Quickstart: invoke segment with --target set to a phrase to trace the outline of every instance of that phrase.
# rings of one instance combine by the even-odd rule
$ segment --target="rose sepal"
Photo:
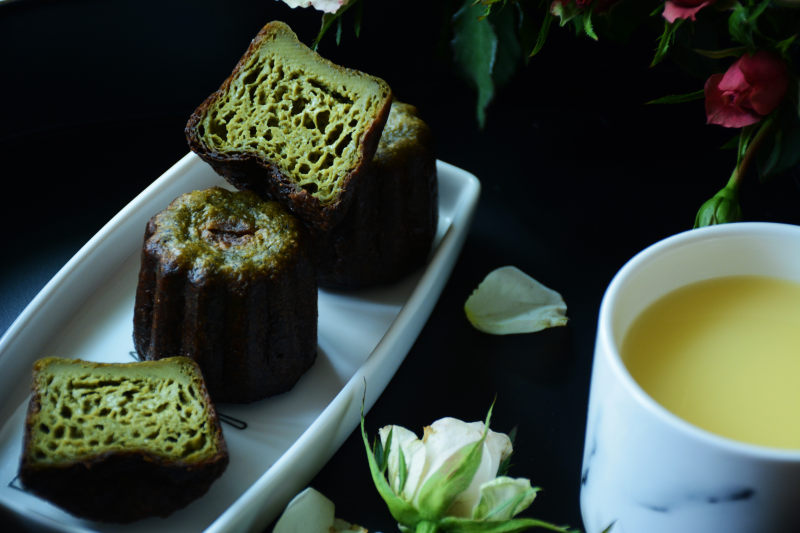
[[[400,524],[409,524],[414,525],[422,521],[422,518],[418,512],[411,503],[405,501],[392,490],[384,474],[384,470],[386,463],[385,459],[382,462],[384,467],[379,466],[374,452],[369,443],[365,428],[365,420],[362,412],[360,427],[363,441],[365,446],[369,467],[373,481],[377,490],[387,506],[394,519]]]
[[[579,530],[570,528],[566,526],[559,526],[541,520],[530,518],[517,518],[509,520],[499,521],[480,521],[455,517],[444,517],[438,523],[439,531],[449,533],[513,533],[525,531],[532,528],[536,528],[563,533],[579,533]]]
[[[694,228],[733,222],[737,222],[743,220],[743,214],[739,201],[738,184],[733,175],[726,186],[701,205],[695,217]]]
[[[480,440],[463,447],[445,461],[437,471],[432,474],[421,488],[419,496],[419,511],[427,518],[436,518],[443,515],[459,495],[468,488],[481,462],[484,443],[488,434],[488,416],[482,436]]]

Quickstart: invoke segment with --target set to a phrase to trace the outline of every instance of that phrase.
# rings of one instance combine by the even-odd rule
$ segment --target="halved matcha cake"
[[[228,453],[216,412],[208,394],[199,367],[189,358],[177,357],[153,362],[117,363],[93,363],[75,359],[45,358],[35,362],[31,397],[26,418],[24,443],[19,476],[24,487],[75,515],[100,521],[127,522],[150,516],[166,516],[204,494],[214,480],[222,474],[228,463]]]
[[[257,35],[230,75],[218,90],[207,98],[191,116],[185,129],[190,148],[237,188],[252,190],[263,196],[274,198],[309,225],[325,229],[336,223],[348,209],[351,197],[374,154],[391,105],[391,89],[382,79],[337,65],[323,58],[302,43],[286,24],[275,20],[267,24]]]

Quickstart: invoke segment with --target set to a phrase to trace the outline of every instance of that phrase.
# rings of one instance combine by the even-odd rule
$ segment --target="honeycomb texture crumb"
[[[192,366],[168,360],[144,364],[140,363],[96,366],[80,361],[51,359],[39,366],[35,379],[35,388],[40,408],[29,425],[30,435],[29,457],[33,462],[53,464],[125,450],[135,450],[170,459],[188,462],[216,454],[218,449],[209,419],[209,409]]]
[[[361,141],[391,98],[391,89],[382,80],[359,72],[337,66],[323,59],[299,41],[287,26],[281,23],[272,23],[273,31],[268,33],[263,42],[244,57],[226,90],[220,92],[197,127],[197,132],[208,147],[221,154],[240,153],[256,153],[260,159],[268,161],[297,186],[314,196],[322,206],[336,201],[344,178],[362,163]]]

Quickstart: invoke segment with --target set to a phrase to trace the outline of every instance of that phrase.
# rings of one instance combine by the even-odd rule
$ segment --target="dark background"
[[[503,432],[518,428],[512,475],[529,478],[544,489],[525,515],[581,527],[578,499],[586,404],[597,313],[606,284],[627,259],[656,240],[690,228],[699,205],[723,186],[732,171],[733,152],[719,150],[733,132],[706,124],[702,101],[672,106],[645,105],[646,101],[667,94],[694,91],[703,84],[667,63],[649,69],[656,34],[643,26],[624,42],[575,37],[569,29],[554,28],[545,49],[496,95],[483,131],[476,126],[474,92],[452,65],[445,2],[367,0],[360,37],[347,21],[338,47],[330,33],[319,51],[334,61],[385,78],[400,99],[416,105],[435,133],[438,158],[475,173],[483,188],[474,224],[452,275],[430,319],[398,372],[367,416],[367,429],[373,436],[380,425],[399,424],[416,431],[443,415],[479,421],[496,399],[492,428]],[[282,18],[309,44],[317,33],[321,14],[309,9],[292,10],[276,0],[194,1],[65,1],[21,0],[0,3],[0,173],[3,178],[0,278],[0,333],[9,325],[48,280],[115,213],[188,151],[182,128],[193,109],[221,83],[264,22]],[[570,325],[534,334],[496,337],[473,330],[461,311],[466,297],[491,269],[514,264],[563,295],[569,307]],[[386,533],[397,528],[372,485],[359,435],[355,433],[310,484],[335,501],[338,516]],[[792,176],[763,185],[749,179],[743,201],[746,219],[797,222],[798,192]]]

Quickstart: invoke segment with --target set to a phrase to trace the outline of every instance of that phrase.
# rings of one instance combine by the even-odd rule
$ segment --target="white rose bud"
[[[531,487],[529,479],[498,476],[499,469],[512,452],[512,443],[507,435],[489,430],[487,422],[466,422],[453,418],[443,418],[426,427],[421,438],[404,427],[393,425],[379,429],[380,443],[374,451],[370,449],[362,421],[362,436],[367,450],[371,473],[377,488],[403,532],[427,533],[444,532],[452,533],[518,531],[536,527],[565,532],[570,529],[534,519],[514,517],[532,504],[538,489]]]

